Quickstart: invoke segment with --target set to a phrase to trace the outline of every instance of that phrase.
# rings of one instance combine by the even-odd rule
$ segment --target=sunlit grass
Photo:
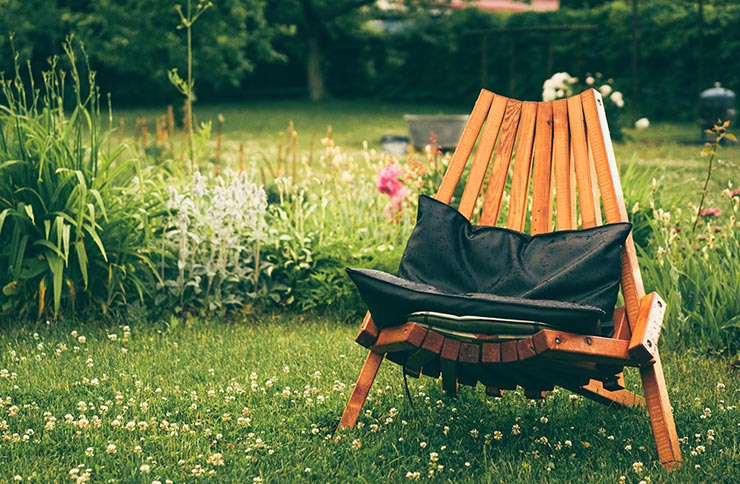
[[[0,337],[0,482],[86,482],[194,482],[399,482],[414,479],[448,482],[621,482],[648,482],[736,482],[740,477],[740,457],[736,440],[740,394],[736,373],[725,359],[663,351],[664,363],[685,461],[683,467],[669,476],[658,463],[646,411],[606,407],[561,390],[552,393],[542,402],[529,401],[519,392],[508,392],[502,400],[488,399],[482,390],[463,389],[458,399],[445,398],[437,382],[429,378],[409,381],[415,411],[404,395],[400,367],[386,362],[382,368],[357,429],[333,434],[366,352],[352,341],[355,329],[330,317],[309,314],[244,319],[237,322],[199,321],[172,326],[129,323],[129,327],[71,323],[7,328]],[[635,373],[628,374],[628,388],[636,387]]]

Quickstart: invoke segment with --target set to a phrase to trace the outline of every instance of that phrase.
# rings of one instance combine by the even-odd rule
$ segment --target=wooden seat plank
[[[458,384],[458,359],[461,342],[452,338],[446,337],[444,341],[442,351],[440,355],[440,368],[442,376],[442,382],[443,388],[447,394],[453,396],[457,394]]]
[[[458,359],[459,365],[459,370],[458,379],[460,383],[469,386],[476,386],[478,380],[477,373],[477,368],[480,362],[481,350],[480,344],[466,342],[462,342],[460,348]]]
[[[421,346],[428,330],[421,325],[414,323],[408,323],[404,325],[386,328],[381,330],[375,343],[371,349],[377,353],[390,353],[402,351],[409,351],[417,349]]]
[[[420,370],[429,364],[433,360],[439,357],[444,341],[444,337],[438,333],[432,330],[428,330],[424,340],[420,348],[411,355],[406,362],[406,366],[413,370]]]

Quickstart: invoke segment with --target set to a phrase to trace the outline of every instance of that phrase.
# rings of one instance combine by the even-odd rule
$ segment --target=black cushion
[[[377,326],[382,328],[406,323],[409,314],[424,311],[428,311],[451,314],[458,316],[477,316],[501,318],[547,323],[576,332],[595,334],[599,331],[599,321],[605,314],[599,308],[558,301],[530,299],[502,296],[486,293],[448,293],[440,290],[433,286],[400,278],[384,272],[368,269],[347,269],[348,274],[359,289],[362,299],[367,305]],[[484,332],[478,327],[478,332]]]
[[[406,314],[422,310],[437,311],[457,315],[499,316],[533,320],[560,325],[565,330],[598,334],[599,319],[603,334],[610,334],[613,328],[611,316],[616,300],[621,276],[621,251],[632,225],[628,223],[610,224],[588,229],[552,232],[533,236],[505,228],[473,225],[455,209],[430,197],[420,196],[417,221],[402,258],[397,279],[382,278],[382,284],[378,285],[378,274],[361,271],[366,277],[353,277],[377,324],[381,327],[403,323]],[[514,306],[517,315],[467,312],[484,310],[468,300],[489,301],[496,297],[497,310],[506,311],[501,304]],[[583,308],[579,314],[588,314],[589,324],[582,318],[571,319],[572,313],[560,314],[563,302]],[[429,294],[426,304],[440,304],[440,296],[454,307],[416,307],[421,303],[418,294]],[[529,305],[536,316],[522,313],[528,301],[540,301]],[[389,284],[403,289],[394,296]],[[541,312],[544,300],[549,308],[545,314]],[[416,296],[408,299],[410,287]],[[403,280],[421,285],[408,286]],[[413,301],[414,307],[407,307]]]

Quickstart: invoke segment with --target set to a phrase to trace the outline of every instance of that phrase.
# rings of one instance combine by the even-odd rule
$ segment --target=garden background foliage
[[[729,33],[740,31],[740,4],[724,0],[705,0],[701,22],[695,0],[655,0],[638,2],[636,94],[632,92],[632,2],[616,0],[583,2],[563,1],[559,11],[539,13],[487,13],[472,9],[444,11],[434,7],[440,2],[413,2],[429,8],[383,11],[367,6],[327,20],[320,16],[317,34],[321,67],[329,94],[342,97],[369,97],[407,101],[436,101],[468,107],[481,86],[518,99],[539,99],[542,80],[561,70],[582,78],[587,73],[605,73],[637,105],[627,107],[637,118],[694,120],[699,92],[718,81],[731,90],[740,91],[740,65],[735,54],[740,48],[740,38]],[[39,65],[58,51],[64,37],[74,31],[88,46],[100,79],[118,106],[147,102],[170,103],[176,98],[166,81],[168,69],[175,67],[185,73],[184,31],[176,29],[178,20],[171,3],[139,0],[84,2],[57,2],[1,0],[0,33],[15,31],[23,56]],[[373,2],[282,1],[278,2],[218,0],[194,28],[195,67],[199,100],[220,100],[305,94],[308,90],[306,76],[308,58],[307,23],[303,4],[313,5],[320,12],[340,4],[368,4]],[[595,30],[536,31],[537,27],[595,25]],[[13,58],[1,56],[0,70],[11,71]],[[1,35],[0,50],[8,52],[6,37]],[[484,53],[483,30],[489,30]],[[368,21],[385,20],[384,25]]]
[[[165,145],[113,141],[113,116],[101,114],[101,95],[83,45],[70,40],[64,43],[65,57],[52,57],[43,73],[22,62],[17,54],[10,74],[3,77],[0,115],[0,314],[18,319],[37,320],[85,315],[163,320],[199,314],[213,317],[235,311],[250,312],[273,308],[335,309],[346,315],[359,316],[365,309],[344,274],[344,267],[362,266],[394,272],[414,220],[416,195],[434,190],[447,159],[432,143],[424,152],[401,161],[367,148],[348,153],[335,144],[330,132],[323,140],[319,159],[313,162],[294,153],[292,164],[281,171],[280,160],[265,160],[272,179],[255,163],[236,172],[191,173]],[[740,208],[740,192],[732,185],[712,198],[726,204],[702,211],[683,198],[667,197],[651,173],[626,165],[623,179],[639,245],[648,290],[657,289],[669,302],[670,311],[664,334],[673,345],[721,350],[738,348],[740,325],[740,227],[736,216]],[[198,127],[195,166],[211,166],[210,147],[211,124]]]

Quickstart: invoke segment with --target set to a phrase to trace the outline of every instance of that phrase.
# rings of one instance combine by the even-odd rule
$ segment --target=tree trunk
[[[324,98],[325,92],[324,72],[322,66],[321,49],[317,32],[308,32],[307,45],[307,80],[310,99],[315,102],[320,101]]]

